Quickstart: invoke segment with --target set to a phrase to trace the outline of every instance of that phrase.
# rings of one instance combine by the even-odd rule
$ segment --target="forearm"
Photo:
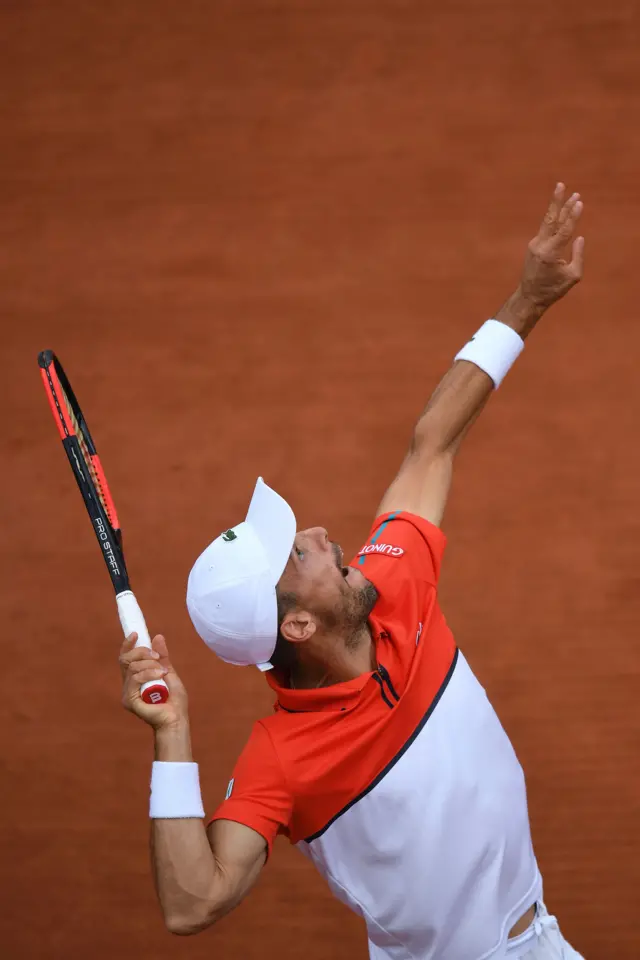
[[[220,884],[215,861],[202,819],[151,819],[151,858],[156,890],[167,927],[173,932],[184,935],[196,932],[215,920],[216,892]],[[155,760],[192,762],[189,728],[185,723],[174,729],[157,731],[155,735]]]
[[[454,364],[447,372],[438,385],[416,425],[413,436],[412,449],[416,451],[424,451],[428,449],[433,455],[455,452],[460,442],[483,408],[493,391],[493,383],[486,374],[473,364],[462,361]]]
[[[454,456],[463,438],[522,349],[522,342],[533,329],[544,312],[567,293],[582,278],[584,238],[578,236],[573,243],[571,261],[563,260],[563,248],[572,235],[582,210],[578,193],[565,200],[565,186],[559,182],[537,235],[528,243],[520,285],[494,317],[498,324],[483,325],[439,384],[415,428],[410,448],[397,475],[386,492],[378,508],[378,515],[398,511],[406,511],[420,516],[437,525],[441,522],[451,483]],[[515,337],[505,327],[510,327],[519,337]]]
[[[494,385],[490,377],[474,364],[466,361],[457,361],[447,372],[436,388],[415,428],[413,443],[414,449],[428,449],[435,455],[443,453],[455,453],[461,441],[477,418],[494,390]],[[516,331],[523,340],[530,333],[542,312],[531,305],[517,290],[496,314],[495,319]]]

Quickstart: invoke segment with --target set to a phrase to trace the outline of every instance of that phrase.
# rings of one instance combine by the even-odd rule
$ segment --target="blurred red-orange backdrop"
[[[220,529],[241,519],[258,473],[290,499],[302,524],[323,523],[348,552],[360,546],[380,494],[399,463],[413,422],[454,353],[516,283],[524,247],[558,177],[585,195],[588,273],[582,287],[547,317],[462,452],[445,526],[449,541],[441,600],[461,646],[487,688],[527,770],[534,835],[550,907],[588,960],[631,960],[640,954],[638,923],[638,532],[638,215],[640,40],[634,3],[584,2],[364,0],[138,0],[112,4],[5,0],[0,11],[2,310],[4,415],[2,432],[3,574],[2,817],[4,822],[1,939],[7,960],[50,958],[333,958],[365,957],[365,938],[358,922],[333,901],[306,861],[282,842],[252,898],[218,928],[191,940],[174,939],[161,926],[147,863],[148,732],[120,709],[116,655],[121,638],[110,589],[39,385],[35,355],[44,347],[56,349],[73,378],[99,442],[123,520],[132,577],[152,628],[164,630],[191,694],[194,738],[209,808],[216,806],[253,720],[271,705],[259,674],[220,665],[193,633],[184,606],[185,577],[196,554]],[[436,881],[425,863],[425,898]]]

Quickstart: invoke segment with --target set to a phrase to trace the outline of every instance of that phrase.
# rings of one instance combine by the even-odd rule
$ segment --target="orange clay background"
[[[638,14],[632,1],[396,0],[133,0],[106,4],[79,0],[5,0],[0,11],[2,392],[2,787],[0,954],[9,960],[265,959],[347,960],[366,957],[363,929],[330,895],[304,859],[282,841],[251,898],[216,929],[183,941],[164,932],[146,859],[151,733],[120,708],[117,657],[121,637],[111,588],[40,384],[35,357],[45,347],[56,349],[76,387],[101,452],[121,516],[132,580],[152,630],[164,632],[191,696],[194,743],[208,809],[216,807],[252,723],[272,703],[258,672],[223,666],[191,629],[184,603],[187,573],[198,552],[222,529],[242,519],[258,474],[291,500],[301,525],[322,524],[350,553],[362,546],[378,500],[400,463],[414,422],[457,349],[509,294],[556,178],[584,193],[588,272],[582,286],[546,317],[463,449],[445,522],[449,543],[440,596],[457,638],[495,703],[527,772],[534,837],[550,908],[587,960],[632,960],[639,956],[639,557],[638,456],[640,71]],[[438,882],[425,863],[424,896]]]

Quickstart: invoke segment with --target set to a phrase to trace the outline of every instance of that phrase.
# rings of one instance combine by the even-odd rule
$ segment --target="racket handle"
[[[151,648],[151,640],[142,611],[132,591],[128,590],[116,595],[116,599],[120,621],[125,637],[135,632],[138,636],[136,643],[136,647],[142,646]],[[141,685],[140,692],[143,701],[150,704],[158,704],[166,702],[169,696],[169,690],[164,680],[160,679],[145,682]]]

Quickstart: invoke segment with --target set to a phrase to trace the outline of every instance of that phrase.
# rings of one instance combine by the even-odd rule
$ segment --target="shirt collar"
[[[369,670],[350,680],[324,687],[308,689],[293,689],[280,685],[276,671],[272,670],[265,673],[266,681],[277,696],[276,709],[280,708],[288,712],[342,711],[356,705],[364,688],[373,676],[373,671]],[[369,623],[375,648],[380,636],[379,626],[374,617],[369,617]]]

